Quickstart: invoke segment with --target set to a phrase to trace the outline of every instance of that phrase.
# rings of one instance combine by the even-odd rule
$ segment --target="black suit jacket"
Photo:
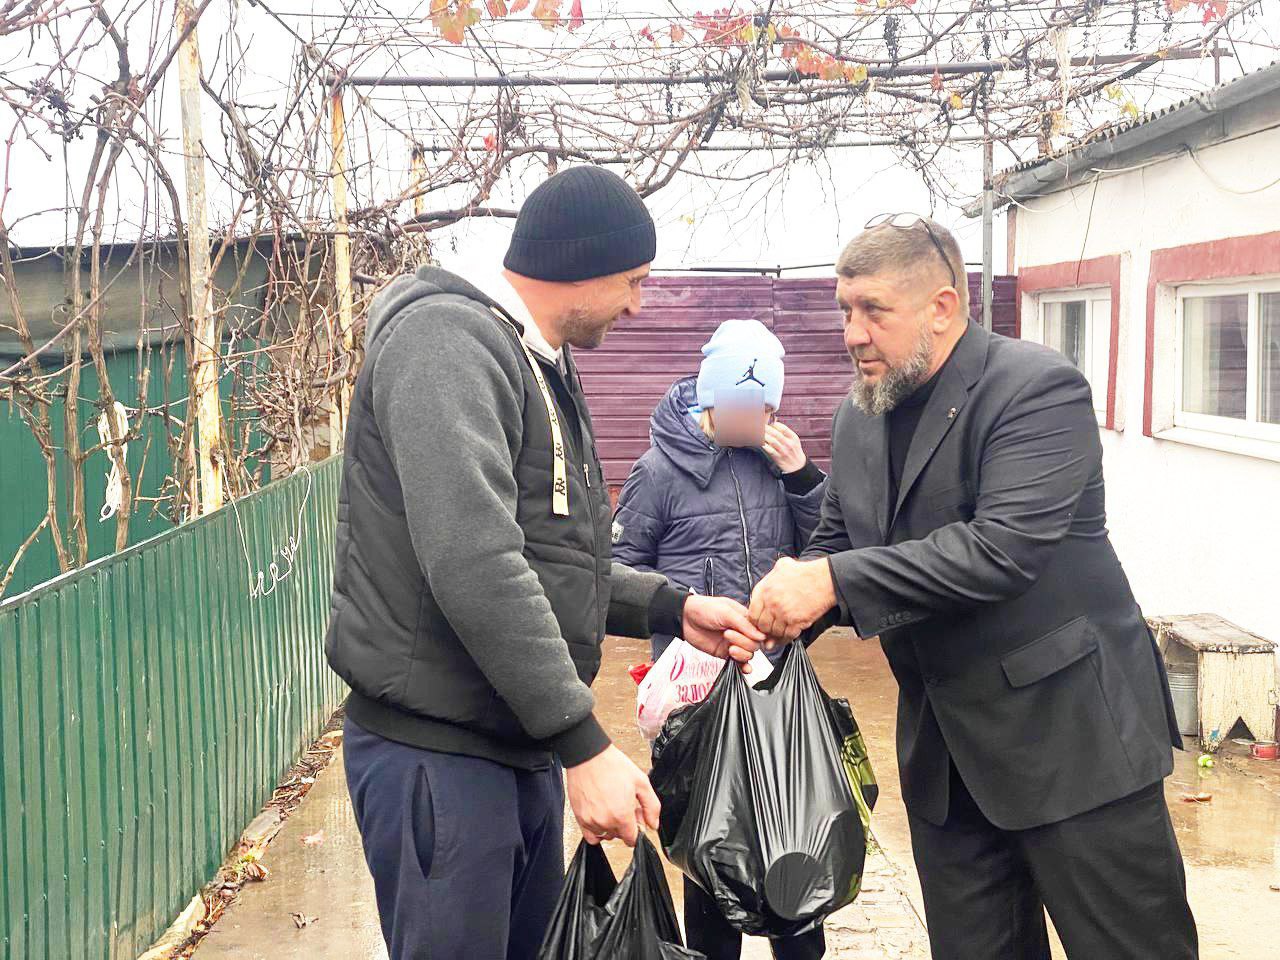
[[[949,757],[988,820],[1004,829],[1022,829],[1059,821],[1116,800],[1167,776],[1172,768],[1171,744],[1179,744],[1163,664],[1106,532],[1101,445],[1088,382],[1063,356],[1039,345],[994,335],[971,323],[943,369],[910,446],[896,502],[890,504],[887,417],[866,415],[847,399],[834,417],[832,470],[821,521],[805,555],[829,555],[843,620],[865,638],[878,634],[900,687],[897,745],[904,797],[911,813],[941,825],[948,811]]]

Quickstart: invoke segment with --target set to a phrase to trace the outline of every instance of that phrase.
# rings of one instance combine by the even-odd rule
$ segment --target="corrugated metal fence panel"
[[[327,619],[340,462],[336,457],[226,508],[0,605],[0,810],[5,828],[0,839],[0,942],[12,960],[130,960],[147,947],[214,871],[284,772],[340,703],[346,691],[325,665],[322,640]],[[275,582],[271,562],[285,578]]]
[[[992,291],[992,328],[994,332],[1014,338],[1019,337],[1016,309],[1016,276],[1010,275],[993,276]],[[981,312],[981,273],[969,273],[970,302],[970,316],[975,320],[979,319]]]
[[[0,504],[0,575],[6,569],[17,550],[45,514],[48,502],[46,465],[40,447],[15,406],[0,403]],[[173,471],[163,420],[153,417],[142,424],[143,438],[128,444],[127,457],[136,498],[161,498],[165,480]],[[100,450],[89,455],[84,471],[87,542],[90,560],[106,555],[115,549],[116,518],[100,521],[111,464],[107,452]],[[22,558],[4,597],[16,595],[56,576],[60,566],[47,528]],[[149,403],[162,402],[166,372],[172,356],[173,379],[167,394],[177,398],[186,395],[184,351],[180,344],[150,355]],[[113,394],[128,408],[138,404],[139,359],[136,353],[109,354],[106,361]],[[144,502],[136,505],[130,520],[129,543],[137,543],[173,525]],[[96,422],[100,411],[83,399],[79,410],[82,448],[89,449],[99,444]],[[64,442],[65,413],[61,399],[50,407],[52,442],[61,449]],[[82,371],[81,397],[99,397],[97,373],[87,362]],[[59,502],[59,524],[66,538],[69,526],[65,502]],[[65,490],[67,466],[59,452],[58,471],[60,489]],[[181,418],[184,406],[177,403],[170,411]]]
[[[825,469],[829,468],[831,421],[835,411],[849,389],[853,371],[843,337],[843,318],[835,302],[835,282],[833,278],[784,279],[774,282],[775,316],[774,331],[786,349],[786,378],[782,417],[802,439],[806,452]]]
[[[633,462],[649,446],[648,427],[650,414],[675,380],[698,372],[702,345],[725,319],[754,318],[772,327],[773,304],[772,279],[765,277],[655,277],[645,283],[643,310],[636,317],[622,320],[600,349],[575,353],[596,428],[599,453],[610,485],[619,485],[624,482]]]
[[[648,426],[650,413],[676,379],[697,373],[702,345],[724,319],[754,317],[773,329],[787,350],[786,387],[780,416],[799,433],[809,454],[825,468],[830,455],[830,419],[849,386],[852,370],[843,342],[841,316],[835,305],[835,278],[779,278],[742,276],[663,277],[646,281],[644,307],[637,317],[622,321],[600,349],[575,354],[596,426],[599,450],[610,486],[623,484],[635,459],[649,447]],[[993,282],[993,325],[998,332],[1016,336],[1014,308],[1015,278],[1000,276]],[[974,316],[980,311],[981,274],[968,275]]]

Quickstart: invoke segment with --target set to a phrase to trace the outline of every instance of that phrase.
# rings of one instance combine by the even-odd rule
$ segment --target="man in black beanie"
[[[346,774],[391,958],[535,958],[563,879],[563,789],[588,841],[617,838],[634,845],[639,828],[658,825],[658,803],[644,774],[616,748],[595,718],[591,691],[605,631],[637,638],[672,632],[708,652],[745,662],[762,639],[740,605],[724,598],[692,597],[660,576],[611,565],[611,510],[586,403],[569,347],[595,348],[618,319],[635,313],[656,247],[655,226],[640,197],[622,179],[597,167],[577,167],[553,176],[530,195],[520,213],[502,273],[475,285],[434,266],[396,279],[374,300],[347,432],[327,654],[332,667],[350,686],[344,742]]]

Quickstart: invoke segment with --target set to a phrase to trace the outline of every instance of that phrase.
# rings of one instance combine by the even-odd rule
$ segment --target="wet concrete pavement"
[[[834,696],[849,697],[867,742],[881,791],[872,822],[878,847],[869,858],[863,892],[857,902],[828,921],[828,957],[840,960],[912,960],[929,957],[916,881],[910,866],[909,838],[891,749],[897,692],[878,644],[863,644],[848,633],[833,631],[810,649],[813,662],[823,686]],[[636,686],[626,671],[630,665],[648,660],[648,642],[611,637],[602,670],[595,684],[598,714],[618,746],[646,771],[649,766],[649,746],[634,724]],[[772,956],[766,941],[752,939],[744,945],[743,960],[762,960]],[[629,851],[614,843],[608,853],[617,873],[626,868]],[[680,872],[667,864],[668,880],[678,907],[681,896]],[[567,817],[566,849],[571,852],[579,840],[575,822]]]
[[[366,866],[345,783],[339,749],[331,763],[319,775],[314,786],[269,845],[261,863],[271,872],[265,881],[248,884],[207,935],[193,955],[201,960],[384,960],[388,956],[378,924],[372,884]],[[309,922],[299,928],[294,914]],[[322,830],[320,842],[313,841]]]
[[[1280,956],[1280,892],[1269,889],[1280,886],[1280,763],[1233,757],[1219,759],[1210,771],[1197,767],[1198,751],[1194,739],[1187,738],[1188,751],[1178,756],[1174,774],[1166,782],[1166,792],[1178,839],[1186,862],[1189,897],[1200,933],[1202,956],[1208,960],[1274,960]],[[1208,803],[1188,803],[1182,798],[1204,792],[1213,797]]]
[[[339,754],[269,847],[263,862],[272,873],[265,882],[247,886],[195,953],[197,960],[381,960],[387,956],[377,926],[372,891],[346,793]],[[1167,783],[1167,795],[1187,864],[1189,893],[1201,932],[1202,956],[1208,960],[1275,960],[1280,954],[1273,925],[1280,914],[1280,894],[1268,888],[1280,884],[1280,764],[1224,756],[1211,771],[1198,769],[1194,750],[1179,756],[1175,773]],[[878,848],[869,861],[864,892],[857,902],[828,921],[829,957],[838,960],[919,960],[929,955],[892,748],[896,689],[878,645],[833,632],[811,648],[812,658],[826,690],[852,701],[882,787],[873,826]],[[635,688],[625,668],[646,658],[647,643],[611,638],[596,688],[599,715],[621,748],[647,768],[647,745],[632,723]],[[771,955],[764,941],[750,941],[744,950],[744,960],[763,960]],[[609,844],[609,855],[619,875],[630,856],[621,844]],[[1214,799],[1201,805],[1182,802],[1184,794],[1210,793]],[[579,839],[569,816],[565,852],[571,854]],[[676,871],[668,869],[672,891],[678,902],[681,888]],[[293,915],[314,919],[299,930]],[[322,829],[322,843],[302,843]]]

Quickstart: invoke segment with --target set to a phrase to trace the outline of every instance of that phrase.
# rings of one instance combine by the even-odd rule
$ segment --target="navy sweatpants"
[[[379,737],[347,719],[345,723],[343,752],[348,785],[369,868],[373,877],[381,927],[392,960],[534,960],[563,883],[563,785],[559,766],[537,771],[518,770],[486,760],[419,749]]]

